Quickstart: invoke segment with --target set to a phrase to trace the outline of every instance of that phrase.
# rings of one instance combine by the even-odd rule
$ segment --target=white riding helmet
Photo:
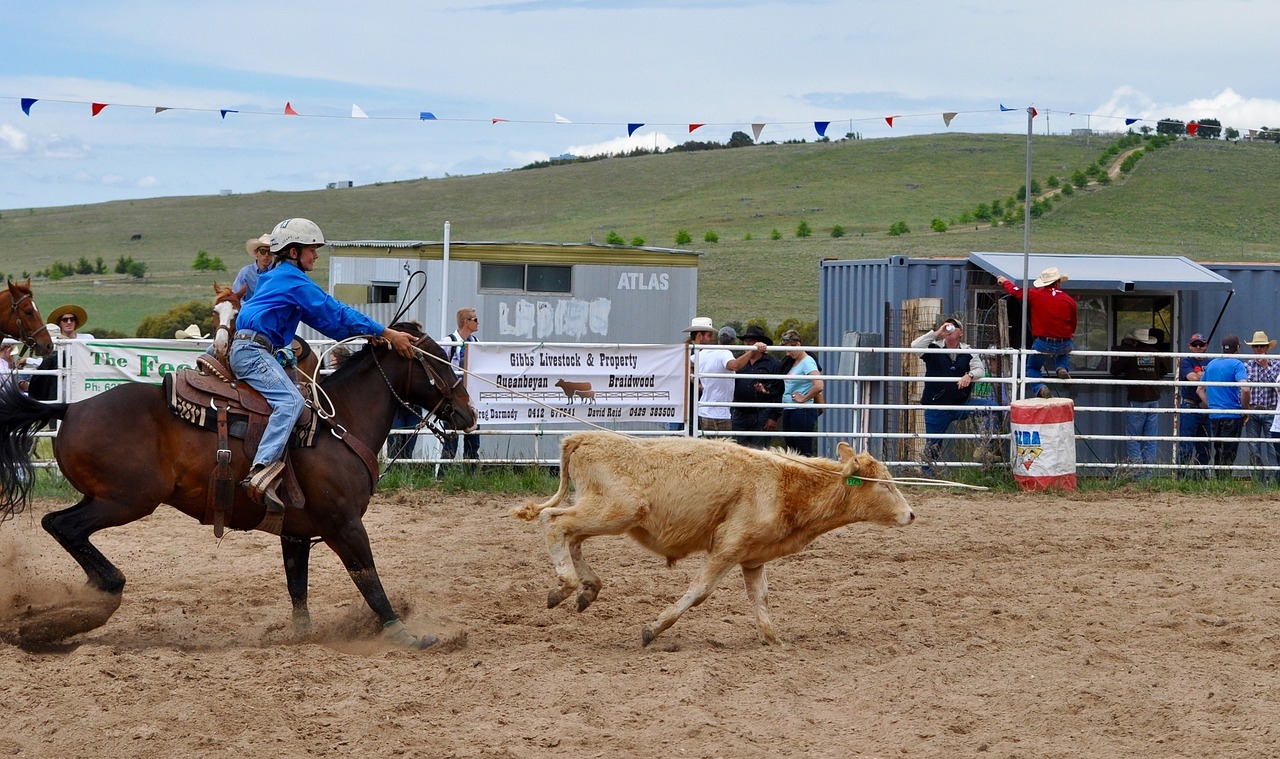
[[[276,225],[270,236],[270,251],[277,254],[291,244],[296,243],[303,245],[317,245],[322,246],[326,243],[323,234],[318,226],[309,219],[301,218],[291,218],[283,221]]]

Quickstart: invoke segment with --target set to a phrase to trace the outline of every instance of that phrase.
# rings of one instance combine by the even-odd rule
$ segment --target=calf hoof
[[[586,610],[594,601],[598,595],[598,589],[592,588],[585,588],[577,595],[577,611],[580,613]]]
[[[564,599],[566,595],[561,589],[554,589],[548,593],[547,602],[547,608],[550,609],[554,608],[560,604]]]
[[[654,631],[651,625],[647,625],[643,628],[642,637],[643,646],[646,647],[650,645],[656,638],[658,633]]]

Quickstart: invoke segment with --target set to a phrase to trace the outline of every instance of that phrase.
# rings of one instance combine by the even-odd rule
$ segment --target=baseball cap
[[[732,340],[736,340],[738,336],[736,331],[732,326],[726,325],[720,329],[718,334],[720,338],[726,338]]]
[[[1203,334],[1197,332],[1192,334],[1189,340],[1190,344],[1200,343],[1207,344],[1207,340]]]

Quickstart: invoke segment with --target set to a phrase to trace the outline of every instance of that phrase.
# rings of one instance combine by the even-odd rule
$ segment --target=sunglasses
[[[1202,342],[1192,342],[1189,344],[1193,347],[1206,347],[1208,343]]]
[[[60,318],[60,322],[67,322],[65,321],[75,322],[77,319],[73,316],[64,316]]]

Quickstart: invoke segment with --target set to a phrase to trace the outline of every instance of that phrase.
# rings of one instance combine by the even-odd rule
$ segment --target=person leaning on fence
[[[733,371],[728,366],[736,359],[732,351],[709,347],[693,351],[692,359],[699,389],[696,415],[698,429],[705,432],[728,433],[732,431],[730,407],[706,404],[728,403],[732,401],[734,380],[733,376],[719,377],[705,375],[729,374]],[[692,341],[692,345],[709,346],[717,345],[719,335],[709,317],[695,317],[690,326],[684,329]]]
[[[1209,413],[1214,459],[1217,477],[1223,479],[1230,477],[1230,468],[1235,464],[1243,423],[1242,410],[1249,406],[1251,391],[1250,387],[1228,384],[1217,385],[1203,384],[1198,387],[1198,392]],[[1244,363],[1233,355],[1229,355],[1209,360],[1200,380],[1204,383],[1239,383],[1247,381],[1248,371]],[[1227,335],[1222,339],[1221,350],[1223,354],[1236,354],[1239,350],[1239,338],[1234,335]]]
[[[1277,462],[1274,450],[1269,440],[1277,398],[1275,384],[1280,376],[1280,360],[1265,357],[1267,353],[1276,346],[1277,340],[1269,339],[1265,331],[1259,330],[1247,343],[1256,357],[1244,360],[1248,373],[1248,382],[1252,384],[1248,409],[1258,412],[1244,417],[1242,437],[1247,440],[1246,449],[1250,466],[1262,468],[1250,470],[1255,482],[1276,483],[1277,473],[1272,469]]]
[[[981,413],[983,434],[989,437],[994,433],[997,419],[990,409],[996,406],[992,399],[972,397],[973,383],[987,375],[983,359],[962,341],[963,325],[958,318],[948,318],[936,329],[925,333],[912,341],[911,348],[924,349],[919,358],[925,365],[925,380],[920,402],[926,406],[962,406],[967,408],[926,408],[924,415],[927,440],[923,453],[922,470],[928,473],[932,464],[939,459],[943,441],[937,437],[946,433],[956,421]]]
[[[1036,352],[1027,357],[1026,374],[1029,379],[1045,376],[1046,365],[1052,363],[1056,376],[1062,380],[1070,380],[1070,354],[1074,347],[1074,334],[1077,326],[1078,308],[1076,301],[1059,286],[1069,278],[1056,267],[1047,267],[1034,282],[1026,294],[1033,341],[1031,349]],[[1003,276],[998,276],[997,281],[1007,293],[1019,299],[1023,297],[1022,289]],[[1034,383],[1029,387],[1032,393],[1044,399],[1053,396],[1046,384]]]
[[[1179,443],[1178,468],[1178,479],[1202,477],[1211,461],[1212,451],[1209,439],[1211,431],[1207,415],[1195,411],[1208,408],[1199,396],[1197,384],[1181,385],[1177,390],[1179,414],[1177,419],[1178,435],[1184,441]],[[1206,337],[1197,331],[1189,338],[1189,349],[1193,355],[1181,357],[1178,367],[1178,379],[1182,382],[1199,383],[1208,360],[1204,355],[1208,347]]]
[[[1156,463],[1159,414],[1155,411],[1161,398],[1161,387],[1159,383],[1170,373],[1170,364],[1167,358],[1154,353],[1157,338],[1146,328],[1135,328],[1112,351],[1121,352],[1142,352],[1142,355],[1117,356],[1112,359],[1110,370],[1111,376],[1120,377],[1130,381],[1125,387],[1128,410],[1125,415],[1126,457],[1128,464],[1149,466]],[[1150,476],[1150,469],[1143,469],[1142,476]]]
[[[736,373],[733,402],[748,404],[777,404],[781,401],[784,385],[783,379],[762,379],[759,375],[782,375],[780,360],[768,353],[766,349],[773,344],[771,337],[759,326],[751,325],[743,332],[743,344],[752,348],[738,355],[731,367]],[[733,432],[775,432],[782,412],[778,406],[765,406],[746,406],[733,408],[731,417]],[[768,447],[771,439],[768,435],[735,435],[736,442],[747,447],[763,449]]]
[[[820,410],[816,400],[822,393],[824,385],[816,360],[800,347],[802,341],[799,332],[793,329],[785,332],[779,341],[787,348],[787,360],[781,363],[788,376],[784,383],[782,400],[785,405],[781,418],[782,432],[806,433],[802,436],[783,438],[784,445],[806,456],[814,456],[816,452],[814,434]]]
[[[467,350],[469,343],[478,341],[477,333],[479,329],[478,311],[471,307],[465,307],[458,310],[455,315],[457,329],[445,339],[454,343],[448,349],[448,355],[456,376],[460,377],[465,385],[467,378],[463,370],[466,366]],[[458,433],[447,436],[442,445],[441,457],[445,459],[456,459],[459,435],[463,438],[463,455],[466,460],[478,460],[480,439],[478,434]]]

